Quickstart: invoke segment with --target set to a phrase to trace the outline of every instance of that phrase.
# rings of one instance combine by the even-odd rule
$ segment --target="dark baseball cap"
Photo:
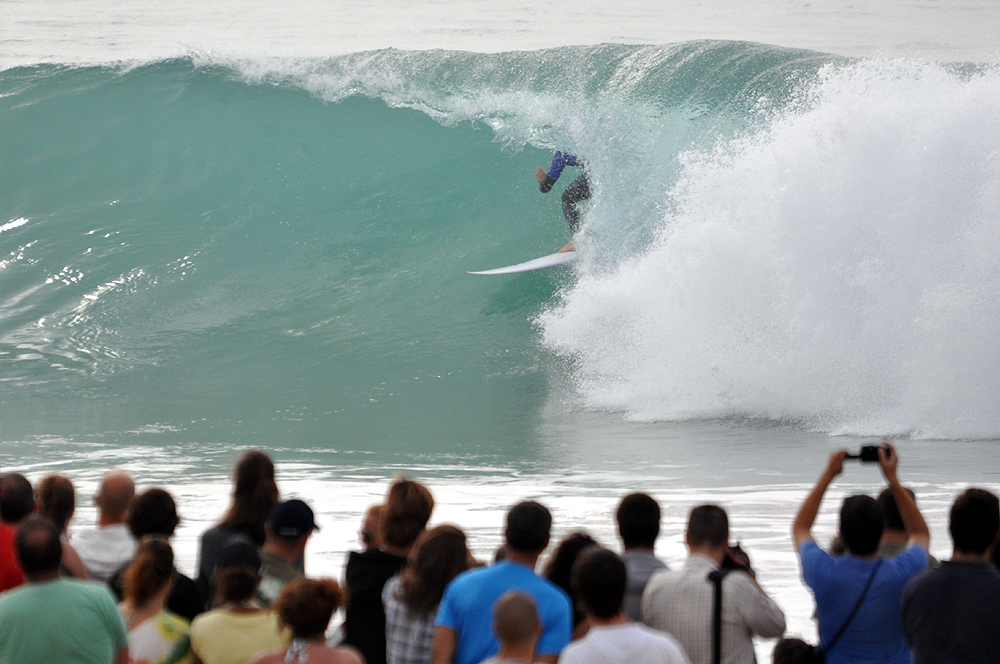
[[[314,514],[311,508],[304,502],[296,498],[276,505],[270,511],[268,523],[273,534],[283,537],[298,537],[319,529],[314,520]]]

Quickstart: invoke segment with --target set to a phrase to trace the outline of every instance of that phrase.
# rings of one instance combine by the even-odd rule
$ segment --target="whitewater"
[[[589,2],[569,10],[494,3],[223,3],[201,8],[185,2],[107,4],[3,0],[0,16],[0,466],[38,478],[61,471],[78,485],[77,528],[93,523],[88,497],[105,470],[124,466],[145,486],[166,486],[177,498],[184,521],[175,542],[182,568],[193,568],[195,540],[226,506],[228,466],[241,448],[263,447],[277,460],[282,494],[311,501],[323,530],[310,542],[309,573],[339,575],[366,506],[379,501],[390,478],[399,471],[428,482],[438,501],[433,523],[457,522],[484,559],[498,543],[503,511],[517,497],[539,498],[554,510],[558,536],[582,528],[613,547],[613,505],[629,490],[647,490],[664,505],[664,530],[657,550],[673,565],[684,558],[681,534],[688,509],[699,501],[722,503],[794,632],[813,637],[811,598],[800,582],[788,532],[793,512],[831,450],[897,437],[904,482],[913,487],[933,529],[932,552],[947,558],[946,510],[954,494],[969,483],[1000,490],[1000,264],[1000,73],[992,47],[999,9],[988,3],[885,3],[878,8],[709,2],[692,7]],[[575,171],[542,196],[531,173],[558,148],[584,156],[593,186],[573,266],[500,279],[466,274],[551,253],[568,239],[558,197]],[[877,469],[852,466],[832,492],[816,532],[833,536],[834,503],[847,492],[880,490]]]

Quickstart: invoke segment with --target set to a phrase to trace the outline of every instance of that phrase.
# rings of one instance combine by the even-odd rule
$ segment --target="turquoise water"
[[[664,47],[596,46],[498,54],[378,51],[328,58],[217,61],[187,58],[130,66],[40,66],[8,69],[2,77],[2,285],[0,289],[1,415],[8,436],[111,437],[153,431],[160,440],[328,447],[375,452],[448,452],[488,445],[517,457],[535,440],[546,408],[612,410],[632,419],[759,418],[832,433],[993,438],[1000,434],[996,381],[999,283],[989,249],[998,243],[995,218],[998,74],[989,67],[847,60],[812,52],[735,42],[696,42]],[[585,260],[578,266],[501,279],[466,274],[548,253],[567,239],[558,195],[540,196],[531,174],[557,147],[586,156],[596,191],[579,244]]]
[[[469,444],[518,445],[528,440],[553,380],[563,369],[541,345],[533,320],[574,277],[564,269],[504,279],[475,278],[465,273],[548,253],[567,239],[557,195],[539,195],[531,171],[550,156],[537,146],[577,142],[578,109],[598,106],[590,120],[605,133],[629,131],[594,160],[595,175],[618,165],[627,169],[608,178],[653,190],[667,175],[650,172],[650,161],[667,164],[681,145],[739,121],[730,109],[745,104],[761,66],[774,68],[770,78],[814,70],[819,56],[748,46],[708,45],[651,53],[662,60],[635,79],[620,80],[629,58],[646,57],[642,49],[612,47],[497,56],[383,52],[305,63],[284,63],[253,73],[249,62],[226,66],[174,60],[123,68],[43,66],[10,70],[3,76],[3,189],[4,250],[0,337],[4,355],[2,415],[10,437],[45,434],[77,438],[155,426],[163,439],[340,446],[374,450],[409,445],[446,449]],[[646,244],[650,233],[641,226],[658,201],[652,192],[626,205],[620,235],[630,247],[610,256],[617,261]],[[655,142],[638,161],[635,142],[645,130]],[[677,73],[692,55],[698,58],[699,77]],[[663,127],[635,127],[675,114]],[[712,74],[720,66],[732,70],[722,82]],[[538,61],[559,64],[538,76]]]

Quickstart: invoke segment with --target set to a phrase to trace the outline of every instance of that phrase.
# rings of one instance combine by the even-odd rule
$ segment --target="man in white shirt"
[[[611,551],[596,546],[584,551],[573,566],[571,582],[590,623],[590,629],[583,638],[568,645],[561,654],[560,664],[688,664],[688,660],[678,642],[669,635],[630,621],[623,609],[627,583],[627,572],[625,564],[618,555]]]
[[[669,633],[679,641],[693,664],[708,664],[712,661],[714,586],[708,577],[730,557],[728,516],[720,506],[703,504],[690,512],[686,539],[689,555],[683,569],[658,573],[651,578],[643,594],[642,615],[645,624]],[[729,573],[722,579],[721,663],[726,664],[752,664],[755,660],[752,636],[779,637],[785,632],[785,617],[778,605],[765,594],[747,565],[740,570]]]
[[[125,522],[128,506],[135,494],[134,482],[128,474],[122,471],[113,471],[103,478],[94,502],[98,509],[98,527],[78,532],[73,538],[72,543],[92,578],[106,582],[111,575],[134,557],[136,544]]]

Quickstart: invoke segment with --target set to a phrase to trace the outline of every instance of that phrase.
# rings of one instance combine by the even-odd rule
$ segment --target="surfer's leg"
[[[562,201],[563,211],[570,228],[571,233],[575,234],[578,229],[579,225],[580,214],[579,203],[586,200],[590,199],[591,195],[589,180],[585,172],[579,176],[567,187],[562,196]]]

